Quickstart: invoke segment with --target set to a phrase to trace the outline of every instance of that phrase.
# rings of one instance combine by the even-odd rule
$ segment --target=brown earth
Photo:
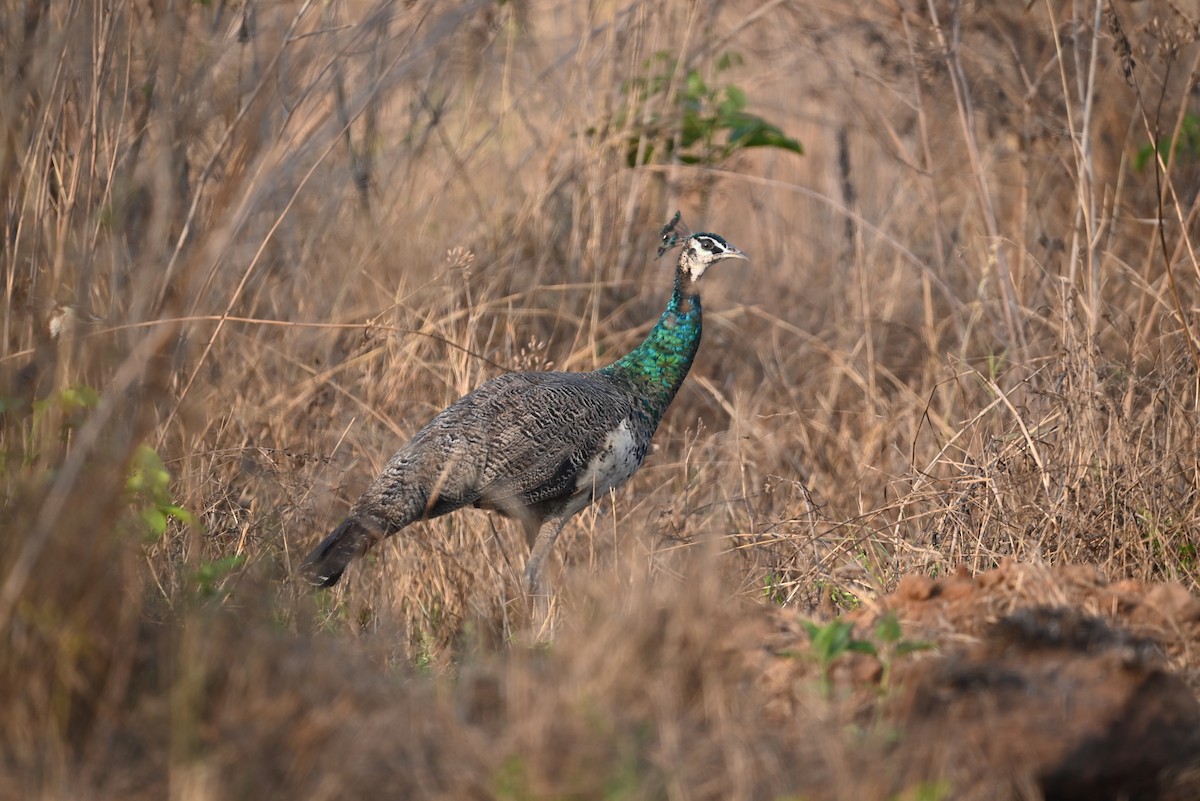
[[[964,570],[937,581],[918,575],[905,576],[895,592],[846,616],[861,640],[878,639],[878,627],[887,615],[896,615],[907,643],[926,641],[937,648],[910,658],[898,658],[889,676],[884,669],[889,657],[850,652],[835,661],[831,671],[832,694],[845,696],[863,719],[879,715],[905,732],[888,761],[913,777],[940,775],[953,782],[957,798],[1040,797],[1051,799],[1200,799],[1200,601],[1177,583],[1106,582],[1093,567],[1078,565],[1054,567],[1009,562],[974,577]],[[800,617],[779,609],[760,657],[762,681],[778,719],[801,713],[814,679],[814,661],[791,658],[811,648]],[[893,689],[881,704],[881,681]]]
[[[830,662],[827,683],[803,612],[726,594],[713,570],[686,582],[648,581],[615,592],[609,582],[567,589],[572,607],[551,641],[469,651],[447,670],[418,670],[389,652],[383,637],[354,640],[332,633],[301,637],[257,622],[254,604],[197,615],[182,626],[145,624],[129,657],[132,692],[79,746],[56,788],[47,792],[33,756],[0,765],[0,798],[476,798],[502,801],[683,798],[836,801],[1023,801],[1086,799],[1192,801],[1200,797],[1200,601],[1174,583],[1106,582],[1094,568],[1009,562],[974,577],[962,572],[937,580],[911,574],[890,594],[818,627],[852,624],[852,636],[878,653],[847,652]]]

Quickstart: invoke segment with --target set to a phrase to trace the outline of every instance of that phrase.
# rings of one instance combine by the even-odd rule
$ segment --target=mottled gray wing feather
[[[509,373],[488,381],[441,412],[396,453],[358,505],[396,530],[416,518],[438,516],[465,506],[477,505],[517,516],[526,507],[566,500],[575,492],[578,474],[604,445],[609,433],[633,413],[629,395],[597,373]]]
[[[610,432],[632,414],[629,396],[597,373],[516,373],[498,377],[477,390],[484,398],[479,418],[485,422],[487,456],[480,482],[480,504],[508,511],[511,506],[530,506],[555,499],[565,499],[575,492],[578,474],[603,447]]]

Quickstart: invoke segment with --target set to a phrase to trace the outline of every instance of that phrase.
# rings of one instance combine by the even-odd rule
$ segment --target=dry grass
[[[841,736],[842,712],[814,697],[811,715],[786,726],[764,721],[735,658],[740,626],[764,600],[807,610],[877,597],[906,573],[990,568],[1002,558],[1095,564],[1108,576],[1200,584],[1197,202],[1200,178],[1191,87],[1200,61],[1194,24],[1167,1],[1119,5],[1113,19],[1097,4],[870,3],[595,4],[496,2],[170,4],[124,0],[108,4],[0,4],[0,194],[4,223],[0,364],[5,369],[0,614],[0,706],[0,795],[15,797],[249,797],[890,798],[910,787],[862,765],[886,754],[886,742]],[[641,473],[566,530],[549,627],[534,632],[515,604],[524,545],[513,525],[476,511],[417,526],[318,599],[285,580],[407,434],[451,400],[503,369],[591,369],[637,343],[667,298],[670,270],[651,260],[657,228],[677,206],[693,228],[717,230],[753,256],[750,265],[706,277],[706,341]],[[677,83],[646,99],[630,89],[659,51],[747,92],[753,110],[804,142],[804,157],[764,148],[706,166],[624,163],[639,114],[671,114]],[[149,539],[126,480],[140,443],[160,453],[172,477],[168,497],[196,516]],[[1133,159],[1151,139],[1176,135],[1183,144],[1140,169]],[[94,387],[98,404],[77,409],[64,389]],[[729,51],[744,63],[720,74],[713,65]]]

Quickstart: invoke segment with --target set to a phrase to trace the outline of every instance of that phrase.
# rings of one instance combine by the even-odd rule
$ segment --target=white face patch
[[[693,239],[686,244],[687,250],[685,261],[685,269],[694,282],[699,280],[704,273],[710,261],[710,254],[706,253],[697,240]]]
[[[625,419],[607,435],[603,446],[579,476],[576,487],[577,491],[583,493],[583,506],[593,497],[598,497],[608,490],[619,486],[629,479],[640,465],[636,445],[629,420]]]
[[[680,261],[681,266],[693,281],[698,281],[710,264],[728,258],[747,258],[743,253],[716,235],[700,233],[694,235],[688,239],[681,254]]]

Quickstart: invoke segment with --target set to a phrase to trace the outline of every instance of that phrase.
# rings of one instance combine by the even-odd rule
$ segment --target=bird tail
[[[300,568],[300,574],[309,582],[319,587],[330,587],[337,583],[351,560],[363,554],[381,537],[377,528],[356,517],[350,517],[343,522],[306,557]]]

